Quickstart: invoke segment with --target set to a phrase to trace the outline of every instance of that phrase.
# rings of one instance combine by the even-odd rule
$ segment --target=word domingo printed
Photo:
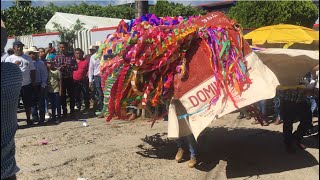
[[[209,100],[215,96],[215,91],[214,84],[212,83],[208,85],[208,88],[205,87],[196,92],[195,95],[192,95],[188,97],[188,98],[190,102],[193,106],[193,107],[197,107],[200,103],[201,102],[207,102],[205,101]]]
[[[214,19],[214,18],[218,16],[215,14],[210,14],[210,15],[205,17],[202,19],[200,20],[204,23],[210,22],[209,21]]]

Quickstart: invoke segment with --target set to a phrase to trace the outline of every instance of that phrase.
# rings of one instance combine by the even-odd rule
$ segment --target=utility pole
[[[135,0],[135,17],[137,18],[148,13],[148,0],[144,1],[146,0]]]
[[[148,13],[149,6],[148,5],[148,0],[135,0],[135,17],[137,18]],[[147,118],[148,116],[148,112],[147,114],[143,108],[141,111],[141,117],[143,118]],[[140,109],[138,109],[139,113],[140,115]]]

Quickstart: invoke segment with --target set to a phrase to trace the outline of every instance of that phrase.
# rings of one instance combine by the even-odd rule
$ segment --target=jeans
[[[101,85],[101,77],[99,76],[94,76],[94,82],[93,80],[94,86],[94,91],[93,93],[97,95],[98,104],[98,108],[99,112],[102,110],[103,106],[103,102],[104,96]]]
[[[315,111],[319,109],[318,108],[316,100],[313,96],[309,96],[308,98],[307,96],[307,100],[310,105],[311,111],[314,116]]]
[[[74,94],[76,104],[79,110],[81,109],[82,104],[81,93],[83,96],[83,98],[85,102],[85,108],[89,109],[88,108],[90,107],[89,94],[89,90],[88,83],[85,78],[84,80],[76,81],[74,81],[74,85],[75,91],[74,89],[75,94],[75,96]]]
[[[190,156],[192,157],[196,157],[198,153],[197,148],[197,141],[196,143],[195,139],[193,135],[187,135],[189,136],[181,137],[180,138],[176,140],[177,145],[179,148],[186,149],[188,148],[190,152]]]
[[[45,99],[45,113],[48,113],[48,101],[49,101],[47,96]]]
[[[60,120],[61,116],[61,110],[60,97],[58,92],[54,93],[48,93],[48,97],[50,101],[51,105],[52,113],[52,120],[55,121],[56,119],[56,112],[57,110],[57,115]]]
[[[261,100],[257,102],[257,107],[259,110],[263,119],[266,119],[267,115],[266,117],[266,102],[268,101],[264,100]]]
[[[27,122],[31,120],[30,118],[31,114],[32,100],[33,89],[31,84],[23,86],[22,85],[20,93],[22,98],[23,103],[26,113],[27,118]]]
[[[32,96],[32,108],[31,106],[32,115],[33,119],[39,119],[39,122],[44,122],[45,118],[45,89],[40,86],[42,85],[38,85],[33,89]],[[38,111],[39,109],[39,113],[38,115]]]
[[[280,97],[279,96],[275,96],[273,100],[274,104],[274,119],[280,118],[281,120],[282,118],[280,115]]]
[[[62,94],[60,98],[61,98],[61,104],[64,116],[65,115],[67,114],[67,103],[66,98],[67,100],[67,93],[70,100],[70,113],[73,113],[74,111],[75,102],[74,97],[74,83],[72,78],[62,78]]]
[[[280,112],[283,119],[283,132],[284,140],[285,144],[290,145],[294,140],[299,141],[303,140],[302,139],[304,134],[311,128],[312,120],[312,114],[310,108],[310,106],[306,101],[298,103],[286,101],[281,101]],[[296,119],[297,119],[301,122],[300,123],[297,129],[294,133],[292,133],[293,129],[293,124]]]

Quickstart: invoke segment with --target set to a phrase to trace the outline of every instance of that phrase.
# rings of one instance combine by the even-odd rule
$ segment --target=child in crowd
[[[61,115],[61,106],[60,102],[61,90],[61,74],[59,70],[54,67],[54,62],[50,57],[47,61],[48,71],[48,96],[50,100],[52,109],[52,122],[53,120],[56,124],[60,123]],[[57,112],[57,116],[59,117],[56,117],[56,110]]]

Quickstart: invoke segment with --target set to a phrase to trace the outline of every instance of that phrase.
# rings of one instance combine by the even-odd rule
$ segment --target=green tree
[[[24,7],[31,6],[32,5],[32,1],[30,0],[26,0],[22,1],[16,0],[17,1],[13,2],[16,6],[20,6]]]
[[[229,10],[228,16],[234,19],[245,28],[257,28],[270,25],[281,24],[291,24],[303,26],[311,28],[318,17],[318,8],[313,2],[309,1],[238,1],[236,5]]]
[[[202,15],[206,13],[206,12],[192,7],[191,5],[185,6],[183,4],[170,2],[166,1],[157,1],[156,5],[152,7],[149,8],[149,12],[154,14],[160,17],[171,16],[180,16],[187,17],[197,15]]]
[[[77,37],[77,31],[80,31],[84,29],[83,27],[84,23],[83,23],[78,19],[77,19],[75,24],[70,29],[68,28],[63,27],[59,24],[55,22],[53,22],[55,30],[59,32],[60,42],[64,42],[68,43],[69,50],[72,51],[73,51],[73,44]]]
[[[7,31],[9,36],[16,36],[27,35],[45,31],[45,25],[53,15],[53,12],[48,9],[44,7],[32,7],[31,2],[25,1],[15,1],[13,6],[12,6],[7,9],[3,10],[1,10],[1,17],[6,24]]]
[[[83,15],[105,17],[113,18],[130,19],[135,19],[135,7],[133,3],[124,5],[115,6],[107,5],[109,6],[89,5],[83,2],[79,4],[74,4],[62,7],[54,5],[54,3],[49,3],[49,5],[45,7],[32,7],[32,4],[30,0],[26,1],[15,1],[13,6],[1,11],[1,16],[2,20],[6,23],[7,30],[9,36],[13,36],[28,35],[37,33],[41,33],[45,32],[45,26],[47,22],[51,19],[55,12],[69,13]],[[177,3],[170,3],[167,1],[157,1],[157,4],[154,6],[149,8],[149,12],[154,13],[158,16],[162,17],[167,16],[180,16],[187,17],[193,15],[198,15],[203,14],[206,12],[194,8],[190,6],[185,6],[181,4]]]

